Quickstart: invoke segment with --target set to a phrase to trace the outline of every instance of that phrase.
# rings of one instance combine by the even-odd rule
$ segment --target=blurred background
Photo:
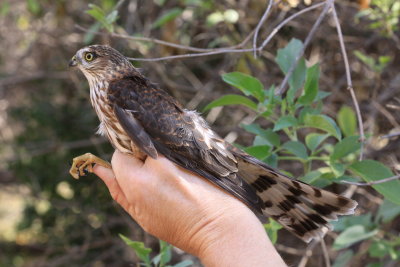
[[[105,186],[93,174],[76,182],[68,173],[72,157],[89,151],[109,160],[114,149],[104,139],[95,135],[98,120],[90,104],[88,83],[81,73],[67,70],[68,61],[78,49],[88,44],[108,44],[130,57],[149,58],[180,54],[186,51],[149,42],[140,42],[110,36],[109,31],[124,35],[152,37],[174,43],[203,48],[227,47],[241,43],[257,25],[267,5],[267,1],[251,0],[204,0],[128,0],[124,1],[108,0],[81,1],[77,0],[1,0],[0,5],[0,266],[136,266],[139,261],[132,249],[126,246],[117,234],[121,233],[134,240],[142,241],[157,252],[158,241],[143,231],[111,198]],[[365,131],[371,137],[365,148],[366,157],[379,160],[395,171],[400,169],[399,138],[380,138],[380,136],[400,132],[400,46],[398,25],[399,3],[391,0],[353,1],[337,0],[337,9],[349,55],[353,81],[365,125]],[[232,88],[222,81],[221,74],[234,71],[239,71],[256,76],[267,88],[273,84],[279,84],[283,76],[274,60],[277,50],[294,37],[303,41],[321,11],[317,10],[301,16],[284,27],[272,40],[256,60],[251,53],[224,54],[204,57],[152,62],[133,62],[147,76],[175,97],[187,108],[200,110],[214,99],[231,92]],[[335,27],[331,18],[326,18],[317,32],[306,52],[306,57],[321,62],[320,87],[332,93],[324,102],[324,113],[334,116],[342,105],[353,105],[346,87],[345,72]],[[245,146],[251,144],[254,136],[238,127],[252,112],[243,107],[215,108],[204,115],[221,136]],[[283,19],[316,2],[312,0],[287,0],[275,5],[269,18],[260,33],[261,40]],[[349,266],[395,266],[400,262],[382,251],[382,258],[367,253],[370,241],[358,243]],[[296,265],[304,253],[306,245],[281,229],[277,247],[288,264]],[[361,210],[376,211],[383,202],[379,194],[368,188],[359,188],[355,195]],[[400,216],[396,214],[380,228],[398,237],[400,229]],[[323,256],[318,246],[306,266],[322,266]],[[174,249],[172,263],[191,258],[198,266],[196,259]],[[295,165],[283,160],[278,166],[298,175]],[[103,12],[109,20],[104,28],[97,16]],[[85,29],[100,31],[101,35],[85,32]]]

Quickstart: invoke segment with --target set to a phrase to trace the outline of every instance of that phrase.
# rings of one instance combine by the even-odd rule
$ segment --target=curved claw
[[[111,168],[111,164],[105,161],[90,153],[86,153],[86,154],[76,157],[73,160],[72,165],[69,172],[74,177],[72,178],[78,179],[83,176],[85,176],[89,173],[92,173],[94,165],[97,164],[107,168]]]

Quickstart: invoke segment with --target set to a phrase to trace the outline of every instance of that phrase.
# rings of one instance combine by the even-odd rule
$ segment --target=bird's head
[[[83,48],[77,51],[70,61],[69,64],[70,67],[75,67],[79,68],[90,82],[94,80],[105,79],[112,79],[124,75],[128,71],[134,70],[134,68],[127,58],[120,53],[116,50],[108,46],[100,45],[92,45]]]

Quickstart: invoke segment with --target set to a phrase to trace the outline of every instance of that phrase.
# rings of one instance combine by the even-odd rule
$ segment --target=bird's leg
[[[75,179],[79,179],[79,177],[87,175],[87,173],[92,173],[94,165],[97,164],[106,168],[112,169],[110,168],[112,168],[110,163],[90,153],[86,153],[73,159],[73,162],[69,172]]]

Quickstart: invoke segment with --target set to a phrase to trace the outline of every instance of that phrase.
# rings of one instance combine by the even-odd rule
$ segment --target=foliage
[[[99,22],[101,23],[102,27],[106,28],[109,32],[113,32],[114,30],[113,23],[117,20],[118,16],[118,12],[117,10],[113,10],[108,14],[100,7],[94,4],[90,4],[88,5],[89,9],[85,12],[94,18]]]
[[[371,29],[379,29],[381,33],[386,36],[391,37],[398,29],[399,20],[400,14],[400,2],[396,0],[371,0],[371,7],[366,9],[359,12],[356,18],[366,17],[370,20],[369,27]]]
[[[254,77],[238,72],[223,74],[223,80],[241,91],[249,99],[241,104],[256,111],[254,119],[261,118],[271,123],[270,129],[265,129],[256,121],[252,124],[241,126],[247,131],[256,135],[252,146],[246,147],[245,151],[269,164],[276,165],[276,161],[293,160],[302,163],[304,172],[300,179],[305,182],[321,186],[325,186],[345,180],[352,180],[356,177],[368,182],[390,177],[394,175],[388,168],[378,161],[370,160],[358,161],[357,156],[361,147],[360,138],[356,134],[356,117],[353,110],[347,106],[343,106],[337,114],[336,120],[322,113],[322,101],[328,94],[319,90],[319,83],[320,69],[318,63],[307,68],[306,60],[301,58],[290,79],[289,89],[285,96],[275,95],[275,86],[265,89],[261,82]],[[349,224],[346,228],[336,229],[341,231],[333,246],[334,249],[343,249],[365,239],[376,238],[379,229],[377,225],[371,229],[365,224]],[[285,48],[278,50],[275,60],[286,75],[298,52],[302,47],[300,40],[292,39]],[[392,181],[387,183],[374,185],[373,187],[388,200],[400,206],[400,181]],[[205,110],[221,105],[238,104],[237,99],[223,97],[206,106]],[[379,246],[374,244],[373,249],[384,248],[386,244],[393,244],[397,245],[396,241],[391,242],[383,239]],[[277,232],[278,228],[273,228],[270,223],[265,226],[272,239],[276,241],[276,233],[270,234],[272,228]],[[339,220],[350,220],[345,217]],[[314,170],[311,166],[317,166]]]
[[[169,264],[171,260],[172,256],[172,246],[165,242],[159,239],[159,243],[160,249],[159,253],[152,258],[149,257],[152,252],[152,248],[147,248],[143,242],[133,241],[121,234],[120,235],[121,239],[129,246],[134,250],[139,259],[143,262],[141,266],[150,267],[154,266],[157,267],[183,267],[190,266],[194,263],[189,260],[182,261],[176,264],[172,265]]]
[[[374,59],[374,58],[367,55],[358,50],[357,49],[354,53],[358,59],[359,59],[370,68],[370,69],[379,74],[384,70],[389,63],[391,59],[389,56],[379,56],[377,60]]]

